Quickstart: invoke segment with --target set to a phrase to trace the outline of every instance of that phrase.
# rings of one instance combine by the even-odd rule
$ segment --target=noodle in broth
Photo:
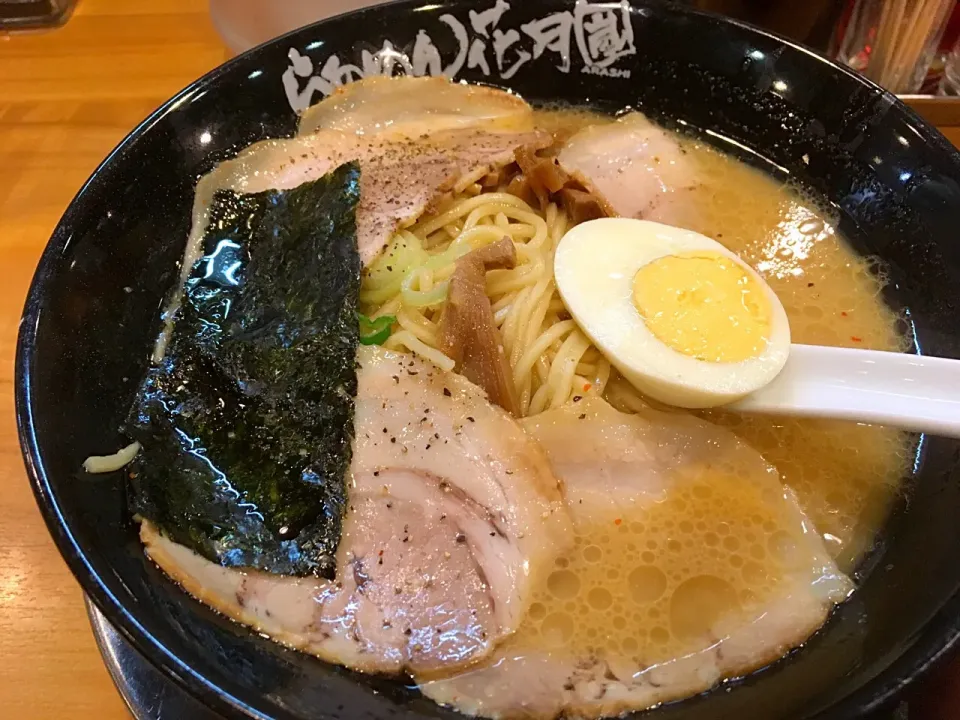
[[[300,577],[285,571],[247,572],[180,546],[147,516],[140,533],[150,557],[201,600],[275,640],[361,672],[408,673],[426,696],[464,712],[491,717],[605,716],[685,697],[774,661],[806,641],[855,587],[848,575],[869,549],[905,473],[912,439],[896,430],[841,422],[737,415],[720,409],[694,412],[662,406],[637,392],[571,318],[557,289],[553,266],[558,244],[578,218],[609,212],[618,189],[642,204],[620,212],[693,230],[716,240],[757,270],[781,300],[796,342],[892,350],[904,349],[895,316],[879,297],[885,281],[873,263],[856,255],[837,234],[827,212],[801,193],[691,138],[669,135],[638,114],[585,153],[614,179],[605,200],[568,158],[557,161],[560,190],[536,178],[573,133],[612,120],[583,110],[537,111],[506,94],[433,79],[407,79],[408,88],[424,90],[430,102],[383,78],[335,94],[328,107],[363,117],[372,106],[403,118],[401,96],[418,121],[435,122],[433,102],[452,98],[458,117],[473,92],[485,118],[492,99],[526,123],[494,163],[473,129],[448,146],[420,132],[357,145],[398,153],[382,164],[369,152],[359,161],[368,203],[356,210],[357,250],[370,249],[359,287],[361,342],[386,348],[350,348],[358,378],[347,499],[335,577]],[[216,186],[249,180],[289,186],[330,161],[328,144],[350,146],[355,139],[324,130],[289,141],[271,141],[213,172],[198,189],[197,214],[203,221]],[[470,361],[496,360],[496,385],[471,374]],[[634,182],[624,182],[613,159],[625,151]],[[129,460],[124,454],[91,460],[93,471]],[[503,261],[483,253],[457,265],[470,252],[496,244]],[[444,165],[447,151],[460,153],[456,166]],[[648,173],[658,185],[640,189]]]
[[[554,283],[552,265],[556,245],[573,223],[564,209],[551,202],[542,212],[499,187],[485,188],[483,174],[463,178],[438,208],[396,235],[387,250],[364,274],[360,303],[370,316],[394,315],[398,320],[386,348],[417,353],[447,370],[455,365],[438,347],[438,323],[457,257],[507,236],[516,246],[518,262],[514,269],[489,271],[487,289],[524,417],[562,406],[577,396],[600,395],[622,412],[638,412],[657,404],[641,396],[604,358],[568,315]],[[897,317],[880,298],[884,280],[870,260],[856,255],[838,235],[824,213],[799,193],[701,142],[680,136],[681,145],[696,162],[700,183],[688,201],[696,209],[683,219],[685,226],[719,240],[759,270],[784,304],[795,342],[902,351],[904,341],[897,331]],[[912,439],[893,429],[833,421],[745,416],[714,410],[703,415],[736,431],[777,468],[823,536],[842,569],[850,571],[870,546],[904,475]],[[605,123],[610,119],[580,110],[538,111],[538,123],[562,138],[591,123]]]

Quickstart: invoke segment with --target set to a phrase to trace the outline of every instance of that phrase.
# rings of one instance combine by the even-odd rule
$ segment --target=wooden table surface
[[[100,659],[85,614],[81,592],[57,552],[43,524],[25,476],[15,429],[13,399],[13,358],[22,304],[38,257],[67,204],[98,163],[131,128],[168,97],[229,57],[208,19],[206,0],[83,0],[66,27],[47,33],[0,37],[0,357],[0,482],[4,483],[0,511],[0,717],[22,720],[58,717],[104,720],[129,717]],[[960,128],[942,129],[954,143],[960,143]]]
[[[0,505],[0,717],[23,720],[55,718],[110,720],[130,717],[101,662],[85,613],[82,593],[49,538],[26,479],[15,428],[13,394],[13,361],[19,317],[34,267],[58,219],[78,189],[107,153],[144,117],[186,85],[230,56],[211,25],[205,0],[83,0],[65,27],[51,32],[0,37],[0,358],[0,479],[3,489]]]

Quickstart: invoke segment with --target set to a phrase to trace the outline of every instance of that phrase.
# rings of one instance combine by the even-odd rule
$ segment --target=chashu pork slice
[[[490,404],[479,389],[461,377],[409,356],[361,347],[359,354],[356,437],[348,489],[349,505],[337,558],[338,576],[333,582],[224,568],[163,537],[148,521],[141,525],[141,537],[151,558],[191,594],[228,616],[283,643],[360,671],[392,673],[406,670],[428,676],[449,671],[487,656],[498,642],[516,630],[531,601],[531,589],[573,536],[556,480],[540,447],[502,410]]]
[[[600,632],[586,642],[575,634],[551,645],[545,623],[537,630],[529,621],[479,666],[453,678],[423,681],[420,688],[428,697],[466,713],[491,718],[611,716],[699,693],[725,678],[739,676],[771,662],[804,642],[824,621],[834,604],[844,599],[852,588],[772,467],[729,431],[688,415],[652,411],[639,415],[622,414],[597,397],[583,400],[524,420],[524,426],[543,446],[562,484],[582,548],[609,529],[647,528],[633,540],[641,547],[612,558],[605,554],[602,577],[620,578],[607,585],[615,600],[600,620],[570,618]],[[659,613],[643,632],[658,622],[674,637],[658,648],[636,625],[616,621],[616,603],[627,605],[632,597],[641,599],[625,615],[647,607]],[[750,524],[746,533],[767,534],[784,554],[760,563],[748,543],[736,548],[730,537],[744,544],[743,523]],[[577,572],[576,550],[559,560],[564,573]],[[640,555],[657,541],[654,557]],[[709,533],[715,528],[729,535],[717,534],[715,547]],[[564,610],[550,604],[540,615]],[[617,583],[628,583],[618,596]]]
[[[406,132],[383,132],[367,136],[336,130],[325,130],[292,139],[262,141],[251,146],[233,159],[220,164],[198,182],[194,206],[193,227],[184,266],[189,269],[196,259],[211,200],[215,191],[225,188],[240,193],[254,193],[270,189],[288,189],[319,178],[346,162],[358,161],[361,169],[361,196],[357,211],[357,243],[361,262],[366,266],[378,256],[396,230],[414,223],[440,195],[452,189],[463,177],[477,177],[512,162],[516,148],[526,146],[545,147],[551,143],[550,134],[539,131],[514,131],[469,127],[430,132],[428,127],[411,138],[409,124]]]
[[[699,187],[695,160],[687,154],[675,134],[656,125],[639,112],[632,112],[611,123],[589,127],[577,133],[567,141],[557,157],[560,165],[601,201],[609,215],[649,220],[686,227],[690,222],[690,213],[696,212],[694,191]]]
[[[527,131],[534,128],[533,109],[518,96],[497,88],[453,82],[445,77],[395,77],[373,76],[340,86],[328,97],[307,109],[301,117],[298,133],[302,135],[325,129],[372,135],[383,131],[400,132],[416,137],[424,133],[481,125],[485,128]]]

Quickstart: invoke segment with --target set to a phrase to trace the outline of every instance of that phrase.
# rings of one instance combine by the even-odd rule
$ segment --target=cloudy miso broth
[[[789,625],[804,588],[825,569],[819,549],[825,546],[841,571],[849,573],[873,543],[909,466],[910,436],[895,430],[844,422],[743,416],[710,410],[701,416],[732,431],[776,470],[772,477],[738,453],[683,470],[657,501],[577,522],[574,544],[539,583],[527,617],[499,654],[500,675],[480,669],[444,688],[441,681],[424,688],[429,696],[481,714],[508,703],[494,699],[512,687],[498,679],[534,667],[529,682],[565,667],[562,659],[578,659],[557,703],[576,715],[611,715],[694,692],[725,676],[720,655],[744,671],[775,661],[788,647],[753,653],[749,633],[775,634]],[[682,147],[698,168],[698,185],[651,219],[695,230],[720,242],[758,270],[782,302],[789,319],[793,342],[895,351],[905,349],[895,315],[880,297],[884,279],[870,260],[858,256],[836,232],[834,222],[811,199],[739,161],[691,138],[682,138]],[[542,124],[562,139],[591,122],[590,113],[551,111],[540,114]],[[531,692],[512,696],[517,715],[544,716],[553,712]],[[604,666],[596,696],[584,697],[575,674],[597,672],[589,663]],[[842,596],[850,587],[840,578],[832,590]],[[617,407],[613,382],[606,396]],[[798,635],[813,633],[821,617]],[[607,479],[602,471],[596,477],[600,488]],[[811,524],[796,512],[795,499]],[[576,520],[578,507],[567,499]],[[823,538],[812,543],[809,533]]]
[[[838,237],[830,217],[812,200],[708,146],[666,130],[637,111],[604,118],[582,110],[538,112],[515,93],[437,78],[372,78],[347,84],[305,113],[296,137],[259,141],[198,180],[190,239],[156,359],[134,396],[125,450],[87,459],[106,473],[126,465],[145,553],[195,598],[266,637],[352,671],[413,679],[425,697],[470,715],[494,718],[600,718],[688,697],[764,666],[802,646],[856,589],[850,573],[881,527],[908,463],[910,436],[881,428],[688,411],[653,403],[637,387],[672,405],[699,405],[673,390],[689,390],[709,404],[769,383],[794,341],[901,350],[896,317],[881,301],[882,276]],[[762,337],[742,362],[727,362],[726,339],[753,322]],[[770,307],[741,322],[757,284]],[[653,281],[651,249],[666,252],[665,276]],[[675,330],[702,336],[703,345],[670,337]],[[625,381],[631,359],[651,366]],[[568,293],[571,267],[585,292]],[[644,382],[660,376],[670,393]]]
[[[556,561],[556,568],[547,578],[530,609],[530,620],[514,641],[517,649],[538,646],[589,657],[601,653],[640,668],[662,664],[674,658],[707,649],[719,639],[712,631],[720,623],[740,624],[757,616],[763,606],[777,599],[787,575],[798,570],[793,560],[804,541],[800,522],[775,490],[752,481],[750,468],[733,466],[726,468],[706,467],[670,491],[662,500],[625,518],[612,516],[580,526],[574,549]]]
[[[897,315],[884,303],[881,293],[884,280],[872,260],[857,255],[837,232],[834,223],[815,204],[792,189],[735,159],[689,139],[685,145],[700,165],[702,185],[695,193],[697,210],[689,215],[689,227],[723,243],[758,270],[781,300],[790,321],[792,342],[891,351],[904,350],[904,339],[898,332]],[[839,421],[775,418],[714,413],[712,419],[730,427],[775,466],[825,540],[841,568],[849,573],[870,546],[908,469],[910,437],[894,429]]]
[[[653,219],[693,230],[719,241],[755,268],[775,292],[787,313],[793,343],[893,351],[904,351],[907,342],[898,329],[898,317],[882,300],[883,274],[876,261],[858,255],[837,232],[836,223],[815,200],[702,141],[681,135],[680,144],[697,167],[698,185]],[[774,465],[822,536],[841,569],[849,573],[872,544],[908,471],[914,443],[909,435],[894,429],[840,421],[739,415],[714,411],[704,415],[712,421],[728,426]],[[539,123],[561,140],[592,124],[611,122],[610,118],[579,109],[540,111]]]

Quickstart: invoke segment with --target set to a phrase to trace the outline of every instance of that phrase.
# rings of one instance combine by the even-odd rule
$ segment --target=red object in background
[[[877,28],[870,30],[866,37],[860,41],[859,46],[855,44],[851,47],[850,40],[846,35],[850,32],[859,32],[849,26],[857,8],[858,0],[846,0],[836,20],[829,47],[830,56],[860,72],[870,75],[867,69]],[[955,2],[943,27],[943,32],[932,58],[926,76],[915,93],[925,95],[936,95],[943,75],[945,60],[960,37],[960,3]],[[955,719],[960,720],[960,708]],[[863,22],[862,16],[857,22]]]
[[[960,35],[960,3],[957,3],[953,10],[941,40],[939,48],[940,53],[944,54],[949,52]],[[846,31],[856,0],[849,0],[846,4],[843,11],[837,21],[831,45],[831,54],[835,55],[839,44],[839,39],[843,37]]]
[[[945,30],[940,46],[941,53],[946,53],[950,51],[960,36],[960,2],[955,7]],[[958,716],[960,716],[960,709],[958,709]]]
[[[943,78],[945,60],[957,42],[960,37],[960,3],[957,3],[954,7],[940,43],[937,54],[934,59],[922,86],[920,92],[924,94],[936,95]],[[960,719],[960,707],[959,705],[953,718]]]

